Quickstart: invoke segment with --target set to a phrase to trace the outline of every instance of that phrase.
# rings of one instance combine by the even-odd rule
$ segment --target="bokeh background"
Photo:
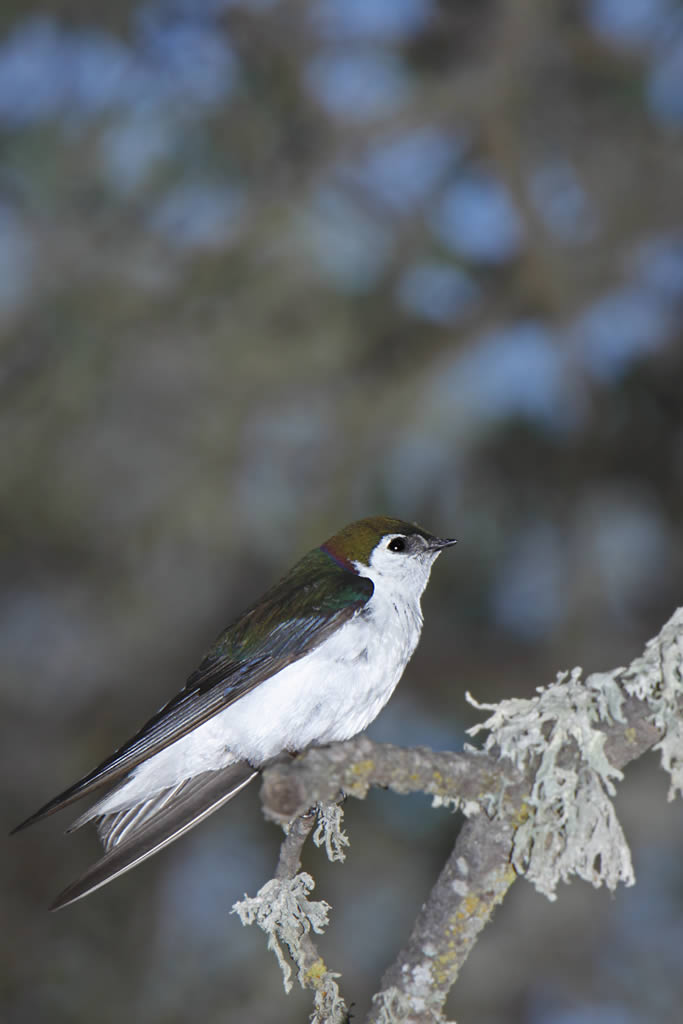
[[[386,511],[461,540],[437,565],[426,599],[423,642],[392,702],[370,731],[378,739],[459,749],[476,714],[463,701],[466,688],[482,700],[528,695],[562,668],[604,669],[628,662],[680,602],[683,551],[683,5],[676,0],[158,0],[89,5],[80,0],[6,0],[0,11],[0,511],[2,820],[7,829],[103,758],[179,688],[214,635],[297,557],[355,517]],[[9,1023],[299,1021],[307,1019],[309,997],[283,994],[278,969],[259,932],[242,928],[229,907],[272,873],[280,835],[262,821],[254,788],[168,851],[83,903],[52,917],[44,907],[97,854],[94,836],[61,836],[68,814],[0,844],[3,883],[0,970],[0,1016]],[[666,804],[666,781],[654,757],[630,769],[618,797],[639,883],[612,896],[576,882],[551,906],[520,881],[480,940],[447,1007],[460,1024],[671,1024],[683,1002],[683,827],[680,803]],[[458,819],[423,800],[380,794],[346,805],[352,848],[343,867],[310,850],[306,862],[334,913],[321,947],[360,1017],[453,842]]]

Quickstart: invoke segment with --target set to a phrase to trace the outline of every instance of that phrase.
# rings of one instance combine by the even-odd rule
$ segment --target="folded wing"
[[[217,639],[198,668],[189,678],[184,688],[158,712],[125,744],[87,775],[47,803],[13,830],[18,831],[90,793],[116,782],[138,765],[185,735],[249,692],[266,679],[314,649],[346,621],[359,612],[371,597],[374,588],[370,579],[341,569],[319,548],[303,558],[286,577],[267,592],[262,599],[227,628]],[[286,620],[282,620],[282,609],[292,608]]]

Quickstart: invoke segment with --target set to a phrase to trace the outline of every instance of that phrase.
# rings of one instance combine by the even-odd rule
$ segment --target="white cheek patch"
[[[368,565],[358,562],[353,563],[359,574],[370,578],[376,586],[388,597],[395,593],[397,598],[406,601],[418,601],[428,582],[432,565],[439,552],[425,551],[420,555],[392,551],[387,547],[393,537],[387,535],[372,551]]]

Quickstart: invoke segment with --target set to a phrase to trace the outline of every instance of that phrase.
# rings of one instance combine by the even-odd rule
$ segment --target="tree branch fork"
[[[348,840],[342,829],[342,798],[364,799],[372,786],[403,794],[421,792],[432,796],[434,805],[461,809],[466,818],[449,856],[394,963],[385,971],[367,1019],[368,1024],[441,1024],[447,996],[479,934],[517,876],[524,875],[551,900],[559,883],[577,875],[596,885],[634,884],[628,846],[611,801],[626,764],[653,748],[661,750],[662,765],[671,776],[670,800],[683,789],[683,608],[678,610],[630,666],[582,678],[581,669],[561,674],[529,700],[505,700],[496,705],[474,705],[492,713],[470,732],[488,731],[483,749],[457,753],[376,743],[363,736],[324,748],[313,748],[291,760],[277,762],[264,772],[261,794],[264,814],[286,830],[275,875],[254,898],[247,897],[233,907],[244,923],[259,923],[283,970],[285,989],[291,988],[291,969],[282,949],[285,945],[300,984],[315,995],[311,1020],[320,1024],[343,1024],[349,1013],[337,983],[338,974],[326,968],[311,935],[326,928],[330,907],[323,901],[309,901],[314,879],[300,869],[301,851],[311,832],[316,845],[324,845],[330,860],[342,860]]]

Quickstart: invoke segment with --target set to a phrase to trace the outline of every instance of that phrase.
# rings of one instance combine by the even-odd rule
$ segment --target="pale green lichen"
[[[429,1013],[435,1024],[449,1024],[442,1015],[440,1006],[431,1008],[421,999],[409,996],[406,992],[392,986],[373,996],[373,1009],[372,1018],[373,1024],[405,1024],[413,1018],[418,1012],[424,1020],[425,1013]]]
[[[326,804],[318,803],[316,807],[317,821],[315,830],[313,834],[313,841],[318,848],[324,845],[329,862],[337,861],[344,862],[346,855],[343,848],[350,846],[350,842],[342,827],[343,815],[342,807],[338,804]]]
[[[651,721],[664,734],[654,749],[661,751],[661,766],[669,773],[671,781],[667,799],[673,800],[677,793],[683,794],[683,723],[681,719],[681,702],[683,698],[683,608],[679,608],[665,625],[657,637],[649,641],[642,656],[634,661],[624,675],[624,688],[631,695],[646,702],[652,710]]]
[[[513,864],[552,900],[558,882],[576,874],[597,886],[604,883],[612,890],[619,882],[634,883],[630,853],[611,800],[622,773],[609,762],[604,752],[605,734],[597,727],[600,723],[623,722],[624,693],[648,704],[650,720],[663,735],[654,748],[661,752],[662,765],[671,777],[669,800],[683,792],[683,722],[680,715],[683,698],[683,609],[678,609],[630,668],[592,674],[583,682],[580,668],[560,675],[552,686],[538,689],[538,696],[530,700],[513,699],[494,705],[474,705],[493,712],[487,722],[472,729],[472,734],[484,728],[491,731],[485,745],[488,750],[496,747],[520,769],[537,758],[535,781],[527,802],[529,814],[519,825],[515,837]],[[561,751],[573,740],[582,760],[558,760]],[[624,735],[631,743],[637,738],[633,728],[627,728]]]
[[[408,996],[398,988],[392,986],[381,991],[373,997],[373,1021],[377,1024],[394,1024],[405,1021],[411,1008]]]
[[[328,924],[329,905],[323,901],[308,901],[308,895],[314,887],[314,881],[308,873],[301,872],[292,879],[270,880],[259,891],[255,897],[248,897],[234,904],[233,911],[238,914],[243,925],[257,924],[268,936],[268,946],[274,953],[282,972],[285,992],[292,991],[292,971],[281,944],[286,945],[290,957],[297,970],[297,977],[301,987],[314,989],[314,1006],[310,1019],[313,1024],[344,1024],[348,1015],[347,1007],[339,992],[336,980],[340,974],[329,971],[320,956],[311,963],[310,952],[304,948],[302,940],[311,930],[320,935]]]
[[[615,677],[620,672],[593,674],[583,681],[579,667],[568,673],[560,673],[555,683],[538,689],[538,695],[530,700],[512,699],[493,705],[479,705],[467,696],[474,705],[494,712],[485,723],[471,729],[471,735],[484,728],[490,732],[485,745],[487,750],[496,747],[522,771],[534,759],[537,763],[533,788],[526,801],[528,812],[515,834],[512,862],[516,870],[524,874],[547,897],[554,900],[558,883],[575,874],[597,886],[604,883],[613,890],[620,881],[630,886],[634,881],[630,852],[610,799],[616,793],[614,784],[623,774],[609,762],[604,751],[605,735],[597,726],[601,723],[623,720],[623,697]],[[574,741],[580,754],[581,762],[558,760],[570,741]]]
[[[329,905],[324,901],[308,901],[308,895],[314,888],[314,879],[308,874],[302,871],[292,879],[271,879],[260,889],[255,897],[246,897],[233,905],[232,912],[237,913],[243,925],[257,924],[268,936],[268,946],[274,953],[282,972],[285,991],[290,992],[292,987],[291,968],[285,957],[281,943],[285,944],[298,971],[299,982],[303,984],[306,969],[301,949],[301,938],[312,930],[320,935],[328,924]]]

